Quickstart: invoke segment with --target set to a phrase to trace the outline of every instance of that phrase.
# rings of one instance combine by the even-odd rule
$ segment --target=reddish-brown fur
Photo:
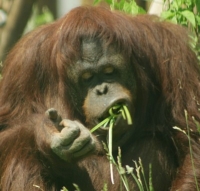
[[[134,123],[137,130],[130,140],[127,140],[122,157],[124,164],[134,165],[132,159],[137,160],[141,154],[144,166],[148,167],[149,158],[159,155],[161,162],[157,164],[157,160],[152,162],[155,173],[152,177],[155,183],[156,190],[162,191],[166,190],[195,191],[200,184],[200,149],[199,134],[192,117],[200,122],[199,101],[200,96],[199,71],[198,61],[194,53],[190,48],[188,36],[185,30],[178,26],[164,22],[160,22],[149,16],[137,16],[133,17],[117,12],[111,12],[103,8],[83,7],[74,10],[64,17],[53,23],[39,28],[22,38],[9,54],[5,62],[3,73],[3,78],[0,83],[0,191],[6,191],[39,190],[32,185],[38,185],[42,189],[46,191],[60,190],[64,185],[71,189],[71,184],[75,182],[81,187],[83,191],[101,190],[105,179],[108,183],[109,190],[119,190],[119,178],[115,176],[115,185],[110,185],[109,164],[106,158],[102,156],[90,156],[75,164],[68,164],[57,157],[51,150],[49,144],[45,138],[46,135],[42,127],[47,122],[44,114],[47,109],[52,107],[56,108],[63,118],[76,119],[85,124],[84,117],[78,112],[71,99],[69,86],[66,71],[69,65],[79,56],[80,44],[80,39],[86,36],[107,39],[107,44],[116,43],[123,52],[132,62],[132,72],[136,79],[137,89]],[[174,125],[187,132],[187,127],[184,110],[188,111],[188,120],[194,170],[192,165],[188,138],[182,131],[172,129]],[[163,182],[156,182],[156,178],[163,175]],[[134,187],[134,183],[131,183],[131,191]],[[75,175],[76,179],[71,178]],[[135,146],[137,151],[133,150]]]

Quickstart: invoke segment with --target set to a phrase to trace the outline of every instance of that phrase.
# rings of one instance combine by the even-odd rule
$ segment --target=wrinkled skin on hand
[[[60,157],[62,159],[68,162],[72,161],[73,160],[79,159],[87,155],[92,152],[94,152],[96,147],[95,142],[96,142],[95,138],[86,127],[85,127],[79,122],[66,119],[61,119],[61,117],[60,117],[55,109],[51,108],[46,111],[46,114],[49,119],[57,126],[57,129],[61,128],[61,132],[53,132],[51,135],[50,142],[50,146],[54,153]]]

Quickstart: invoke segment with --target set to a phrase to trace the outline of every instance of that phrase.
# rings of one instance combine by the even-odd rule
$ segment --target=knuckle
[[[53,150],[58,148],[60,145],[61,142],[60,139],[61,141],[60,136],[58,133],[56,133],[51,136],[50,145],[51,149],[53,149]]]
[[[94,150],[95,150],[95,141],[93,137],[93,136],[88,129],[78,122],[77,121],[73,121],[66,119],[65,119],[60,123],[64,126],[60,132],[52,134],[51,141],[51,148],[54,153],[61,158],[65,160],[74,159],[84,156],[90,153]]]
[[[62,137],[66,137],[79,135],[80,133],[80,128],[79,128],[76,126],[65,126],[61,131],[60,133]]]

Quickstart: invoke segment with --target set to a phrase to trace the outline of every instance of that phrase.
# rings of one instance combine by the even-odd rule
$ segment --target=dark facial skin
[[[53,151],[60,157],[65,160],[81,158],[92,152],[97,151],[102,141],[106,141],[109,127],[103,127],[99,129],[92,134],[89,131],[90,129],[109,116],[108,112],[111,107],[117,104],[126,104],[132,114],[135,112],[132,110],[135,98],[134,95],[135,90],[134,76],[129,76],[128,72],[130,68],[128,61],[118,49],[114,45],[106,46],[106,43],[93,39],[86,39],[82,41],[81,52],[81,57],[67,69],[67,74],[71,84],[71,88],[72,96],[75,95],[74,101],[77,106],[77,110],[82,113],[85,119],[84,125],[78,122],[65,119],[61,120],[62,130],[60,135],[53,135],[51,146]],[[119,116],[116,121],[113,132],[113,148],[121,146],[130,134],[132,126],[128,125],[126,120]],[[47,111],[47,115],[51,118],[51,112]]]
[[[133,95],[136,90],[134,82],[134,76],[129,76],[128,71],[130,71],[130,67],[127,58],[117,49],[115,45],[107,46],[105,42],[101,42],[97,40],[93,39],[86,39],[82,41],[81,53],[81,57],[68,71],[73,85],[76,89],[76,94],[80,95],[78,102],[81,100],[79,107],[82,108],[88,127],[91,128],[100,122],[108,116],[108,111],[110,107],[118,103],[126,104],[130,109],[135,99]],[[126,121],[122,120],[118,120],[118,126],[122,121],[120,129],[115,128],[115,132],[120,138],[123,133],[128,129]],[[116,134],[114,138],[117,138]]]
[[[79,98],[75,101],[80,104],[77,106],[82,109],[83,113],[85,114],[86,120],[89,124],[94,125],[100,121],[96,121],[106,110],[116,103],[120,103],[129,104],[134,101],[132,99],[133,92],[135,92],[135,88],[133,76],[129,76],[128,72],[130,69],[128,64],[128,60],[118,51],[114,45],[107,47],[105,43],[97,40],[91,39],[86,39],[82,41],[81,54],[81,58],[77,60],[75,64],[72,64],[70,69],[67,72],[75,92],[77,92],[73,94],[77,94]]]

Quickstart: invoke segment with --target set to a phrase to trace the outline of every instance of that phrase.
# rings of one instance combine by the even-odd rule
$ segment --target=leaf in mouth
[[[114,184],[113,167],[113,164],[115,164],[115,161],[112,154],[112,148],[113,132],[113,128],[116,120],[119,115],[122,115],[123,119],[126,120],[128,125],[131,125],[132,123],[132,119],[129,111],[126,105],[122,104],[118,104],[113,106],[109,109],[109,116],[103,120],[98,124],[90,130],[91,133],[95,131],[99,128],[102,127],[107,128],[105,127],[109,127],[108,138],[107,142],[108,146],[108,153],[110,162],[110,166],[111,180],[112,184]]]
[[[98,129],[98,128],[103,127],[109,127],[114,126],[114,124],[116,120],[119,115],[122,115],[123,119],[126,120],[128,125],[131,125],[132,123],[132,119],[129,111],[126,105],[119,104],[112,106],[109,110],[109,116],[103,120],[90,130],[91,134],[92,133]]]

